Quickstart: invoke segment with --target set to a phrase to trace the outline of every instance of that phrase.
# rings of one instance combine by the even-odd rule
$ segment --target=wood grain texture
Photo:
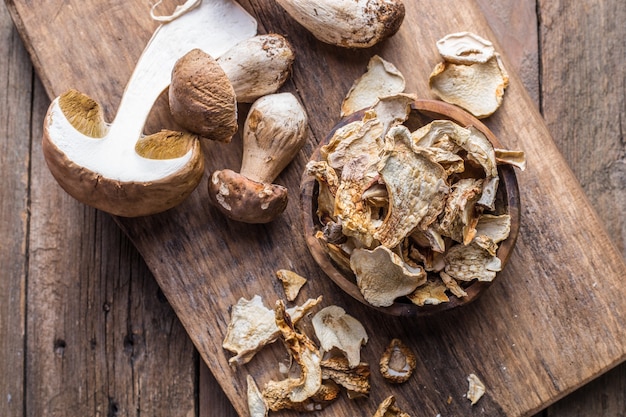
[[[582,334],[570,335],[564,329],[571,324],[575,330],[583,329],[585,321],[591,325],[597,325],[591,320],[605,310],[608,301],[604,295],[611,289],[612,283],[600,282],[591,295],[574,274],[574,267],[581,264],[575,258],[571,268],[562,268],[558,258],[565,252],[569,257],[582,251],[581,247],[570,242],[569,238],[552,245],[548,258],[548,268],[536,276],[528,276],[526,265],[535,265],[537,252],[532,252],[529,242],[538,237],[548,240],[561,236],[553,230],[545,232],[540,226],[554,227],[550,222],[545,221],[526,230],[527,241],[519,250],[521,259],[515,270],[507,272],[510,276],[523,277],[522,282],[514,282],[510,279],[469,310],[467,315],[443,317],[431,323],[401,324],[383,318],[367,323],[374,330],[381,325],[390,324],[387,335],[411,333],[409,338],[423,356],[429,358],[423,365],[423,376],[414,387],[401,393],[403,400],[421,393],[423,405],[427,412],[465,410],[462,395],[465,388],[464,377],[468,369],[478,369],[490,377],[489,386],[495,386],[496,392],[489,391],[489,397],[481,401],[482,410],[496,414],[506,410],[507,414],[514,415],[528,409],[529,403],[538,404],[549,402],[620,360],[624,348],[613,340],[621,320],[619,311],[612,313],[608,320],[603,322],[592,338],[599,337],[600,351],[593,353],[591,363],[574,368],[573,363],[561,363],[571,361],[573,353],[567,350],[562,358],[555,358],[550,353],[551,348],[565,344],[567,348],[579,343],[581,350],[589,349],[592,342]],[[221,227],[226,227],[226,236],[211,236],[210,245],[205,246],[197,256],[185,255],[182,249],[199,235],[181,239],[166,239],[170,219],[166,214],[145,224],[130,224],[129,230],[139,247],[149,245],[151,236],[165,248],[165,252],[192,266],[184,268],[186,272],[201,272],[209,265],[211,272],[199,277],[205,281],[225,274],[244,279],[249,288],[237,289],[238,295],[258,289],[259,285],[255,278],[266,276],[273,270],[274,265],[262,265],[253,271],[240,264],[247,260],[247,247],[275,245],[282,232],[297,232],[297,226],[290,226],[289,221],[297,225],[297,219],[288,213],[284,223],[274,226],[255,228],[251,232],[263,232],[265,236],[243,236],[250,229],[231,224],[209,225],[208,231],[222,231]],[[354,76],[362,71],[367,55],[358,53],[345,57],[330,48],[313,44],[316,50],[331,67],[330,73],[320,73],[311,68],[296,68],[295,81],[289,88],[298,88],[302,98],[313,102],[308,106],[318,114],[327,116],[329,120],[313,121],[311,128],[315,138],[328,129],[339,101],[315,102],[316,92],[311,89],[316,82],[329,83],[338,90],[349,85]],[[478,350],[487,346],[495,347],[495,355],[485,363],[478,353],[466,352],[460,347],[467,343],[467,334],[480,340]],[[202,258],[214,256],[229,247],[233,250],[232,264],[214,268],[216,262]],[[222,317],[219,322],[202,327],[196,324],[201,333],[190,332],[193,339],[204,338],[206,327],[219,332],[210,335],[219,339],[224,327],[224,321]],[[577,322],[578,316],[564,316],[562,308],[582,305],[589,308],[589,317],[582,317],[583,324]],[[574,199],[575,206],[583,205],[583,213],[567,213],[568,217],[556,225],[562,228],[574,219],[588,217],[587,201]],[[300,247],[296,244],[281,246],[280,262],[295,267],[306,260],[288,258],[285,254]],[[551,278],[555,283],[548,287],[548,293],[540,300],[534,300],[532,290],[545,278]],[[228,294],[234,289],[211,284],[210,290],[214,301],[222,303],[214,309],[221,311],[229,300],[216,300],[216,295]],[[518,381],[522,374],[526,379],[522,388],[505,393],[496,390],[503,389],[497,382],[514,380]],[[293,184],[302,165],[303,155],[282,178],[286,183]],[[176,265],[159,266],[161,260],[151,257],[152,268],[163,276],[177,270]],[[280,20],[275,27],[288,29],[292,36],[312,42],[296,28]],[[547,340],[541,329],[524,328],[535,320],[550,324]],[[516,390],[532,393],[531,398],[527,398],[518,405],[510,405],[511,397],[515,398]],[[548,154],[555,157],[556,167],[549,169],[550,173],[559,172],[562,165],[558,154],[548,145]],[[380,341],[367,346],[367,356],[375,363],[376,349],[384,343]],[[536,172],[531,172],[529,184],[537,187],[546,185]],[[249,5],[250,10],[264,10],[259,16],[268,16],[278,12],[270,7],[261,9],[257,4]],[[572,189],[560,190],[559,197],[578,197],[576,183]],[[220,162],[236,165],[239,157],[234,149],[233,154],[213,163]],[[442,389],[450,390],[454,388],[453,403],[446,405],[447,395],[438,398]],[[345,64],[349,68],[346,80],[334,80],[342,76],[334,67]],[[433,63],[430,61],[413,70],[416,79],[422,79],[424,69]],[[183,216],[184,220],[196,226],[206,226],[203,220]],[[442,330],[460,326],[466,335],[450,334]],[[537,214],[541,205],[533,200],[527,215]],[[481,317],[490,316],[494,319],[494,328],[488,329]],[[529,199],[541,197],[540,190],[529,187]],[[200,292],[192,301],[198,301],[199,307],[207,307]],[[323,281],[323,276],[311,266],[311,276]],[[350,301],[339,296],[335,298],[352,310]],[[537,161],[540,148],[532,147],[533,161]],[[217,378],[224,377],[219,371],[230,372],[228,368],[218,366]],[[461,24],[472,18],[471,14],[452,23]],[[274,284],[272,288],[266,290],[278,295],[280,289]],[[165,291],[175,307],[181,303]],[[549,298],[556,296],[558,302],[555,306],[547,302]],[[505,333],[504,329],[514,325],[521,327]],[[341,98],[345,91],[328,92]],[[273,353],[264,356],[270,360],[281,353]],[[354,307],[360,317],[369,314]],[[276,264],[276,258],[269,257],[264,261]],[[566,289],[573,292],[564,297],[560,294]],[[203,214],[212,210],[201,204]],[[213,349],[212,354],[224,355],[219,349]],[[522,97],[522,107],[529,105],[526,98]],[[572,181],[562,181],[560,185],[570,186]],[[557,335],[551,340],[551,330],[557,330]],[[555,187],[547,183],[547,189],[553,192]],[[507,304],[503,309],[499,300],[505,300]],[[210,149],[220,151],[223,149],[206,145]],[[531,129],[521,129],[525,133],[534,133]],[[308,80],[303,84],[298,84],[297,79]],[[603,243],[594,253],[605,249]],[[201,287],[200,283],[194,283],[193,289]],[[234,393],[235,401],[242,392]],[[143,233],[152,233],[148,236],[138,236]],[[511,95],[517,99],[519,91]],[[515,110],[524,114],[524,108]],[[302,252],[295,252],[300,256],[307,255]],[[233,399],[233,388],[227,387],[230,391]],[[437,373],[437,378],[427,378]],[[567,250],[574,248],[574,254]],[[509,107],[506,114],[513,111]],[[511,409],[503,409],[501,404]],[[321,282],[314,285],[324,286]],[[600,264],[600,269],[607,267]],[[538,370],[536,364],[541,364]]]
[[[7,13],[4,4],[0,9],[2,38],[2,55],[10,58],[0,63],[3,79],[7,85],[2,94],[0,134],[1,205],[0,282],[0,341],[3,353],[0,359],[1,416],[65,416],[70,415],[109,416],[136,415],[141,412],[156,416],[192,416],[198,411],[195,397],[197,356],[181,325],[140,256],[109,216],[77,203],[65,194],[50,175],[41,153],[41,123],[50,100],[40,84],[35,81],[31,64]]]
[[[29,149],[31,140],[29,128],[31,122],[30,101],[33,70],[19,38],[4,7],[0,7],[0,61],[0,76],[3,91],[0,106],[0,176],[2,183],[0,190],[0,264],[2,268],[0,275],[0,348],[2,355],[0,362],[0,407],[8,417],[21,416],[23,412],[25,353],[24,349],[26,337],[25,320],[28,238],[28,198],[30,155]]]

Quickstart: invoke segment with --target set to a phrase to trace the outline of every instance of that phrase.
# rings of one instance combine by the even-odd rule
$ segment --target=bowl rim
[[[346,293],[372,309],[394,316],[427,316],[469,304],[485,292],[502,273],[512,253],[519,233],[521,209],[518,182],[513,166],[507,164],[497,165],[500,179],[498,193],[505,193],[507,211],[511,218],[511,229],[508,237],[498,245],[496,256],[501,260],[502,268],[490,282],[474,280],[465,289],[467,296],[460,299],[450,294],[450,301],[434,305],[419,306],[411,303],[395,301],[391,306],[383,307],[375,306],[366,301],[356,283],[346,277],[329,255],[320,239],[315,236],[320,224],[316,214],[316,205],[313,200],[319,186],[315,177],[304,172],[301,180],[300,191],[301,212],[305,238],[309,251],[320,268],[328,277]],[[496,148],[502,148],[498,139],[487,126],[471,114],[457,106],[442,101],[426,99],[417,99],[411,104],[412,112],[418,112],[432,119],[446,119],[451,120],[464,127],[472,126],[481,131]],[[315,148],[309,160],[319,160],[321,147],[327,143],[336,130],[347,124],[362,118],[364,109],[341,119]]]

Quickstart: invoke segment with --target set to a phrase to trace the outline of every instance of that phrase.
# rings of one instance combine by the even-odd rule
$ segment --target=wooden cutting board
[[[376,53],[397,65],[408,80],[407,90],[428,98],[427,77],[438,58],[434,42],[447,33],[468,29],[497,42],[475,2],[425,0],[406,2],[407,17],[399,33],[386,43],[367,51],[348,51],[318,43],[270,0],[249,0],[240,3],[259,20],[259,31],[285,33],[298,51],[293,77],[284,89],[298,94],[310,117],[309,142],[278,180],[293,192],[286,214],[274,223],[263,226],[250,226],[227,221],[208,204],[205,180],[183,205],[160,215],[137,219],[116,219],[138,248],[197,348],[239,413],[246,416],[245,375],[251,374],[261,383],[277,376],[277,363],[286,359],[284,347],[274,344],[240,369],[231,369],[226,362],[231,355],[220,348],[229,318],[229,307],[240,298],[260,294],[270,306],[283,293],[274,271],[287,267],[310,279],[297,301],[323,294],[323,305],[339,304],[364,324],[371,338],[363,350],[363,359],[374,366],[390,338],[399,337],[411,346],[419,358],[417,373],[405,384],[396,387],[384,382],[375,368],[372,373],[372,392],[369,399],[353,401],[341,397],[328,412],[338,416],[372,415],[378,403],[390,393],[396,396],[398,406],[416,415],[530,415],[624,360],[626,342],[622,335],[626,317],[626,290],[621,286],[626,267],[597,218],[574,177],[555,146],[539,114],[514,73],[502,108],[486,122],[506,147],[526,151],[528,170],[518,174],[522,204],[522,224],[517,246],[506,269],[485,295],[468,307],[433,318],[411,319],[383,316],[342,294],[314,263],[303,240],[297,197],[301,172],[314,147],[338,119],[340,102],[355,78],[363,72],[370,56]],[[40,76],[51,98],[72,86],[99,100],[112,120],[131,70],[156,25],[148,16],[148,1],[77,1],[32,3],[12,0],[7,2]],[[242,146],[238,136],[230,145],[206,143],[207,170],[239,167]],[[484,397],[473,407],[465,397],[468,374],[477,374],[488,388]],[[147,130],[153,131],[172,124],[160,104]],[[507,65],[507,51],[498,46]]]

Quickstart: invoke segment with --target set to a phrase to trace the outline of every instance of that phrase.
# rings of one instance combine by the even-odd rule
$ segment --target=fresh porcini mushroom
[[[175,121],[182,127],[203,137],[220,142],[229,142],[238,129],[237,118],[237,105],[235,91],[228,77],[222,68],[212,56],[199,49],[193,49],[178,60],[174,67],[168,96],[170,111]]]
[[[286,38],[278,34],[262,34],[245,40],[231,48],[216,59],[228,77],[235,91],[237,102],[242,103],[252,103],[259,98],[265,95],[275,93],[284,83],[290,75],[292,65],[295,59],[295,53],[293,48]]]
[[[240,174],[229,169],[217,170],[211,176],[208,187],[211,201],[223,214],[233,220],[249,223],[268,223],[282,213],[287,206],[288,192],[286,188],[273,182],[304,145],[308,118],[304,109],[292,93],[278,93],[264,96],[254,102],[244,123],[243,138],[243,155]]]
[[[97,102],[76,91],[69,91],[53,100],[45,117],[42,144],[44,155],[51,172],[63,189],[79,201],[115,215],[131,217],[153,214],[172,208],[181,202],[195,189],[203,174],[203,159],[197,139],[194,135],[171,131],[164,131],[143,137],[144,126],[153,105],[162,92],[168,87],[175,62],[191,49],[199,48],[217,56],[239,42],[256,34],[256,21],[233,0],[217,0],[202,3],[170,22],[159,26],[144,50],[127,85],[115,118],[112,123],[105,123],[103,112]]]
[[[175,121],[182,127],[205,138],[222,142],[229,142],[238,129],[237,118],[237,102],[251,103],[262,96],[276,92],[284,83],[288,77],[295,57],[293,49],[285,38],[276,34],[254,36],[243,40],[216,58],[198,48],[190,51],[178,60],[172,72],[172,79],[168,94],[170,110]]]
[[[405,13],[405,8],[402,0],[276,0],[290,16],[308,30],[320,41],[337,46],[352,48],[368,48],[393,35],[398,31],[404,19]]]

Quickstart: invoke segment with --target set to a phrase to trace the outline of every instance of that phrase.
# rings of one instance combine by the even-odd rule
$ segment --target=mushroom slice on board
[[[417,365],[417,358],[410,348],[398,338],[393,338],[380,358],[379,365],[382,376],[387,380],[393,383],[402,383],[407,381],[413,373]]]
[[[316,335],[320,343],[320,349],[322,353],[331,351],[334,347],[338,349],[346,355],[350,367],[356,367],[360,362],[360,352],[362,345],[366,344],[368,340],[368,336],[362,324],[352,316],[346,313],[344,309],[338,306],[332,305],[321,310],[314,315],[312,322]]]
[[[385,60],[378,55],[374,55],[369,61],[366,72],[354,82],[343,101],[341,108],[341,118],[360,110],[373,106],[378,101],[380,97],[395,95],[403,92],[406,84],[405,79],[401,72],[391,63]]]
[[[491,42],[471,32],[459,32],[446,35],[436,43],[437,48],[443,59],[449,62],[460,64],[485,63],[493,57],[495,53],[495,48]]]
[[[399,408],[395,405],[396,401],[395,397],[392,395],[386,398],[380,403],[376,412],[373,417],[411,417],[408,413],[404,412]]]
[[[322,379],[329,379],[346,388],[348,397],[352,399],[367,396],[370,392],[370,383],[369,379],[371,371],[367,363],[361,362],[354,367],[350,367],[347,357],[342,356],[334,356],[321,361],[322,373]]]
[[[230,321],[223,344],[223,348],[237,354],[229,359],[229,363],[235,365],[241,365],[249,362],[256,353],[264,346],[275,341],[281,333],[276,324],[273,311],[265,306],[260,296],[256,295],[250,300],[240,298],[232,308]],[[321,297],[314,299],[309,299],[302,305],[287,310],[293,322],[296,322],[321,301]]]
[[[412,267],[404,262],[399,256],[384,246],[377,246],[374,250],[360,249],[355,249],[350,258],[350,266],[356,277],[357,284],[366,301],[373,305],[382,307],[391,305],[396,298],[409,294],[426,281],[428,274],[420,267]]]
[[[289,352],[300,368],[300,375],[297,379],[292,377],[278,381],[269,381],[265,387],[262,394],[271,410],[276,411],[285,406],[285,401],[296,404],[305,402],[315,395],[322,386],[321,356],[319,351],[312,341],[304,334],[299,332],[295,329],[292,321],[282,301],[277,301],[275,309],[275,322],[280,332],[281,337]]]
[[[504,91],[508,85],[509,81],[508,75],[502,64],[498,54],[495,54],[491,59],[484,63],[460,64],[445,61],[436,65],[429,77],[429,84],[432,91],[444,101],[460,106],[478,118],[488,117],[498,109],[504,96]]]
[[[301,288],[307,281],[307,279],[296,273],[290,270],[282,269],[275,272],[278,279],[282,282],[285,294],[288,301],[294,301],[299,293]]]
[[[218,56],[237,43],[256,34],[256,21],[240,6],[232,0],[215,0],[201,4],[172,21],[159,26],[146,46],[129,81],[113,122],[106,123],[96,102],[82,94],[70,92],[53,100],[44,121],[43,152],[50,171],[65,191],[81,202],[116,215],[131,217],[153,214],[172,208],[183,201],[199,183],[203,172],[203,157],[195,136],[169,132],[160,132],[143,139],[139,148],[157,150],[153,152],[137,151],[136,146],[142,136],[145,122],[156,100],[168,86],[175,61],[189,51],[197,47],[214,56]]]

